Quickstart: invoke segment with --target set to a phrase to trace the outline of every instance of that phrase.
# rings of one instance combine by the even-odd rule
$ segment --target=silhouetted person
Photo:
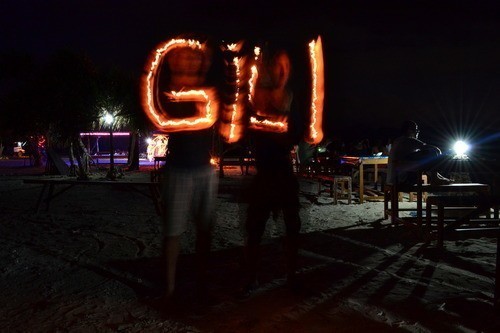
[[[163,217],[164,254],[166,262],[165,290],[164,297],[169,300],[175,289],[177,260],[179,255],[180,237],[186,229],[188,221],[192,219],[196,226],[197,237],[196,242],[196,250],[197,286],[200,292],[204,292],[205,287],[205,267],[211,244],[211,237],[213,226],[215,222],[215,201],[217,197],[218,181],[215,168],[210,164],[213,135],[213,127],[207,129],[175,131],[169,133],[168,151],[165,164],[162,191]],[[180,47],[173,50],[166,56],[171,74],[168,89],[175,91],[198,89],[205,81],[207,64],[209,60],[203,51],[186,47]],[[190,116],[197,110],[197,102],[172,102],[169,108],[179,114]]]
[[[403,123],[401,129],[401,136],[395,139],[392,145],[389,153],[387,182],[390,184],[406,184],[410,185],[418,183],[419,170],[425,172],[430,179],[430,184],[448,184],[452,181],[444,177],[435,170],[435,168],[439,161],[442,155],[441,150],[437,147],[426,143],[418,139],[419,129],[416,122],[409,120]]]
[[[292,118],[298,113],[297,104],[291,91],[288,86],[288,80],[291,68],[290,58],[284,50],[278,50],[264,54],[263,64],[259,69],[259,78],[256,89],[254,107],[257,114],[270,114],[277,119],[283,119],[288,118],[288,131],[284,133],[278,133],[271,131],[253,131],[255,148],[256,174],[251,186],[250,199],[245,226],[247,235],[245,247],[246,269],[245,283],[240,297],[244,298],[249,296],[258,286],[257,274],[260,257],[260,245],[266,224],[272,213],[282,212],[286,229],[286,235],[284,241],[286,255],[288,283],[293,285],[295,281],[299,240],[301,221],[299,215],[300,206],[299,199],[299,183],[294,173],[291,157],[291,149],[299,143],[300,134]]]

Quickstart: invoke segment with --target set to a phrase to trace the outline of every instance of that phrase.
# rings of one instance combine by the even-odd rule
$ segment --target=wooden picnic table
[[[448,231],[455,230],[466,231],[470,229],[481,231],[484,227],[469,228],[461,228],[462,224],[474,225],[479,224],[493,225],[499,228],[499,216],[500,196],[489,195],[485,193],[478,193],[478,195],[463,196],[449,195],[440,195],[427,198],[426,203],[426,225],[428,230],[431,230],[432,221],[436,220],[437,226],[437,236],[438,246],[443,246],[445,228]],[[453,210],[459,208],[463,208],[465,214],[459,214],[461,216],[448,219],[445,227],[445,209]],[[434,219],[431,213],[434,206],[437,208],[437,217]],[[493,210],[493,219],[491,216],[491,210]]]
[[[423,218],[423,193],[453,193],[455,194],[460,193],[464,195],[468,193],[475,195],[490,195],[490,187],[488,184],[476,183],[454,183],[446,185],[422,184],[419,182],[418,184],[396,190],[393,189],[396,193],[384,194],[387,196],[384,201],[384,206],[385,214],[391,215],[391,220],[393,224],[405,221],[399,217],[399,200],[397,199],[397,192],[401,191],[408,192],[416,192],[416,216],[414,225],[421,227]],[[387,206],[390,201],[390,208]]]
[[[39,184],[43,185],[37,200],[35,210],[37,214],[40,210],[42,203],[46,205],[45,210],[48,211],[52,200],[68,190],[76,186],[105,186],[124,187],[148,197],[152,200],[158,215],[161,215],[162,211],[161,203],[160,186],[160,182],[148,181],[113,180],[81,180],[65,178],[30,178],[28,179],[23,179],[23,183],[28,184]],[[140,188],[148,188],[147,192]]]
[[[377,183],[378,177],[378,165],[388,165],[388,156],[342,156],[341,158],[345,161],[354,165],[356,165],[359,170],[359,203],[362,204],[365,199],[365,190],[364,181],[365,165],[373,165],[374,169],[374,182]],[[371,196],[371,199],[383,199],[383,195],[378,196]]]

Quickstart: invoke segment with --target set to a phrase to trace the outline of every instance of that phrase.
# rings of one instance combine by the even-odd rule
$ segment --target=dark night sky
[[[497,114],[500,106],[500,5],[493,1],[470,0],[396,1],[390,0],[354,1],[303,1],[301,5],[291,5],[281,1],[206,1],[130,0],[54,1],[1,0],[0,5],[0,53],[14,51],[33,53],[42,59],[61,47],[86,51],[96,63],[108,64],[112,63],[139,73],[149,53],[157,44],[179,32],[201,31],[223,39],[235,40],[277,34],[303,44],[320,33],[324,39],[326,75],[326,117],[329,136],[367,135],[373,131],[384,132],[397,128],[403,119],[412,118],[419,122],[423,128],[422,137],[434,140],[457,133],[481,135],[486,131],[500,131],[500,118]]]

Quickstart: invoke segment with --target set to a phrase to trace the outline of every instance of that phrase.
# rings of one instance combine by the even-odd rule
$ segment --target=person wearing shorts
[[[210,155],[212,131],[207,130],[177,133],[171,133],[169,140],[169,152],[167,156],[162,184],[163,224],[162,222],[163,233],[164,253],[166,261],[166,282],[165,297],[169,298],[175,290],[175,282],[177,259],[179,254],[180,238],[187,228],[188,222],[193,222],[196,227],[197,284],[199,288],[204,288],[205,281],[203,279],[207,257],[210,249],[212,229],[216,219],[215,212],[215,202],[217,198],[218,184],[218,178],[215,167],[210,164]]]
[[[211,164],[211,154],[213,147],[215,125],[204,129],[199,128],[187,129],[170,128],[164,131],[169,133],[169,139],[162,183],[163,229],[163,239],[166,270],[164,298],[170,299],[175,289],[176,268],[180,244],[180,238],[186,229],[189,222],[194,222],[197,230],[196,250],[197,258],[197,277],[198,287],[204,289],[203,273],[211,244],[211,232],[215,219],[215,203],[218,187],[216,169]],[[207,79],[207,72],[211,64],[210,51],[193,48],[187,46],[176,48],[169,52],[165,59],[167,63],[165,77],[168,85],[160,89],[164,92],[197,90],[210,83]],[[198,101],[171,101],[167,99],[164,107],[173,118],[189,118],[197,114],[200,106]]]
[[[293,169],[291,154],[293,147],[298,144],[304,133],[300,116],[301,105],[298,101],[289,85],[289,79],[291,68],[291,61],[288,51],[279,46],[266,49],[268,57],[263,60],[259,73],[259,79],[256,84],[255,103],[254,108],[257,114],[261,113],[287,119],[288,127],[287,132],[279,133],[272,131],[255,131],[253,135],[255,146],[256,175],[250,188],[250,197],[245,226],[246,236],[245,243],[246,275],[240,298],[248,298],[258,287],[258,275],[260,256],[260,246],[267,222],[270,216],[282,213],[286,231],[284,239],[287,273],[287,285],[295,289],[297,283],[296,275],[300,232],[301,226],[299,192],[299,184]]]

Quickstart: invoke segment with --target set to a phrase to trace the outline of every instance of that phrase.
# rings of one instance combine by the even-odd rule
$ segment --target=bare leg
[[[257,274],[261,253],[260,245],[266,222],[270,215],[270,207],[256,206],[249,209],[246,225],[247,237],[245,247],[246,275],[247,279],[246,283],[250,285],[257,283]]]
[[[257,272],[259,264],[260,258],[260,245],[257,243],[247,244],[245,250],[247,270],[246,275],[247,273],[247,279],[246,284],[252,284],[256,283],[257,279]]]
[[[300,220],[298,204],[297,203],[291,204],[291,206],[283,210],[285,223],[286,227],[286,235],[284,238],[284,244],[286,257],[287,271],[287,282],[290,287],[295,288],[297,283],[296,272],[297,272],[299,243],[301,224],[301,220]]]
[[[241,173],[241,175],[244,175],[244,157],[240,157],[239,161]]]
[[[447,185],[452,183],[453,181],[441,175],[439,172],[433,171],[434,172],[430,172],[429,178],[432,185]]]
[[[164,253],[166,261],[166,287],[164,296],[167,298],[171,296],[175,289],[176,268],[179,251],[179,236],[174,236],[172,237],[165,237],[164,244]]]
[[[202,294],[206,292],[206,283],[207,285],[206,277],[208,256],[210,252],[211,244],[211,231],[197,231],[196,250],[196,263],[197,275],[196,277],[198,292]]]
[[[257,273],[261,255],[260,246],[261,239],[265,228],[265,222],[259,221],[259,223],[254,222],[250,223],[253,219],[247,220],[246,224],[247,236],[245,240],[244,252],[245,268],[245,283],[243,288],[239,297],[243,299],[250,297],[258,286]],[[269,216],[269,213],[264,210],[256,210],[260,213],[264,212],[264,216]],[[250,214],[254,217],[256,215]],[[266,217],[264,221],[268,219]]]
[[[293,285],[296,281],[297,262],[298,258],[298,250],[299,238],[297,234],[292,236],[285,236],[284,240],[284,244],[286,256],[287,272],[287,282]]]

